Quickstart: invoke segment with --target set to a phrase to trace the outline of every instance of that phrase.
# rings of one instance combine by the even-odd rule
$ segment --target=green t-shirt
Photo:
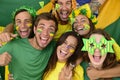
[[[90,80],[89,77],[88,77],[86,72],[88,71],[86,71],[88,66],[89,66],[88,62],[83,61],[81,64],[82,68],[83,66],[84,72],[84,80]],[[120,80],[120,77],[116,78],[112,78],[112,80]],[[99,80],[98,78],[97,80]]]
[[[12,72],[14,79],[15,80],[41,80],[42,78],[43,72],[45,68],[52,53],[54,48],[55,42],[53,41],[44,49],[42,50],[38,50],[32,47],[27,38],[23,39],[20,39],[14,40],[10,42],[1,48],[0,49],[0,54],[6,51],[12,56],[12,60],[10,64],[9,65],[9,70],[11,74]]]

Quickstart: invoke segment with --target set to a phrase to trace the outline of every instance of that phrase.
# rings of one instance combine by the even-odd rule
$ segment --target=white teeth
[[[41,37],[42,40],[47,40],[48,38]]]
[[[69,12],[65,10],[64,10],[60,12],[63,14],[67,14]]]
[[[29,31],[26,29],[22,29],[24,30],[19,30],[22,32]]]
[[[78,32],[80,30],[84,30],[84,28],[78,28]]]
[[[62,50],[61,49],[60,53],[66,55],[68,53],[66,51]]]

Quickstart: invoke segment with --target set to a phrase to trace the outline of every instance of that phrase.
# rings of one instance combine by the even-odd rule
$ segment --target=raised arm
[[[2,46],[4,42],[7,42],[11,40],[11,38],[18,36],[15,34],[14,36],[13,31],[14,28],[12,23],[10,23],[10,25],[9,23],[1,34],[0,32],[0,46]]]
[[[5,28],[4,31],[5,32],[13,33],[14,27],[13,23],[8,24]]]
[[[9,64],[9,63],[11,60],[11,56],[12,55],[8,54],[8,52],[4,52],[3,54],[0,54],[0,66],[4,66],[8,64]]]

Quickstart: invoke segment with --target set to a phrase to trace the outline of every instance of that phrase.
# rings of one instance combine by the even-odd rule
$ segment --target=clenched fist
[[[7,52],[2,53],[4,54],[0,54],[0,66],[3,66],[8,65],[11,60],[11,55]]]

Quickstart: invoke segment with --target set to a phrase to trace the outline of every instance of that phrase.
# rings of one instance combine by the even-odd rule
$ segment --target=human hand
[[[8,80],[14,80],[13,75],[14,74],[9,74],[8,76]]]
[[[72,72],[73,66],[69,65],[71,66],[66,67],[68,66],[64,66],[64,67],[59,74],[59,79],[57,80],[72,80]]]
[[[3,66],[8,65],[11,60],[11,55],[7,52],[2,53],[4,54],[0,54],[0,66]]]
[[[95,80],[100,78],[99,75],[99,73],[100,71],[91,66],[90,65],[87,69],[87,76],[88,76],[90,80]],[[97,73],[97,74],[96,75],[96,73]]]
[[[2,43],[7,42],[9,42],[11,39],[16,37],[18,35],[16,34],[9,33],[7,32],[2,32],[4,33],[0,33],[0,46],[2,46]]]

